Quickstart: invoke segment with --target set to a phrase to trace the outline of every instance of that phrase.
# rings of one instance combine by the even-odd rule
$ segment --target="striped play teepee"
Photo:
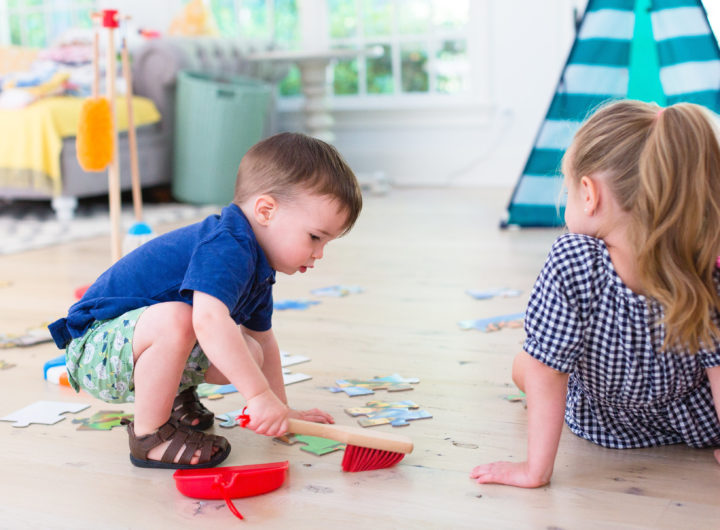
[[[559,226],[563,224],[564,207],[561,203],[562,178],[560,174],[561,159],[581,123],[598,105],[613,99],[627,98],[654,102],[664,107],[682,101],[700,104],[720,114],[720,50],[700,0],[589,0],[576,37],[545,118],[536,137],[534,145],[508,206],[508,218],[501,225],[538,226]]]

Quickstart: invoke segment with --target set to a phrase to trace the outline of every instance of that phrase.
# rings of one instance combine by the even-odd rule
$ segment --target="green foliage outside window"
[[[429,92],[429,78],[427,70],[428,55],[427,51],[422,44],[408,44],[401,47],[401,72],[402,88],[403,92]]]
[[[335,95],[357,95],[359,92],[359,82],[358,59],[349,59],[347,60],[339,60],[335,65],[333,72],[333,90]]]
[[[394,12],[394,2],[386,0],[363,0],[363,14],[364,32],[365,36],[382,37],[392,35],[392,28]]]
[[[367,94],[392,94],[394,91],[394,84],[392,66],[391,49],[390,45],[382,45],[383,51],[383,55],[376,58],[367,58]]]
[[[238,18],[235,12],[234,0],[210,0],[210,8],[219,31],[220,35],[235,36],[239,35],[239,29]]]
[[[355,0],[328,0],[329,21],[330,29],[330,37],[334,39],[339,39],[356,37],[358,29],[358,20]]]
[[[8,24],[10,44],[32,47],[46,47],[52,45],[62,34],[71,29],[91,27],[90,13],[93,9],[95,2],[91,0],[77,0],[70,2],[54,2],[43,0],[7,0]]]
[[[466,40],[448,40],[443,42],[441,48],[437,51],[436,68],[436,88],[439,93],[457,93],[462,91],[466,88],[465,86],[467,62]]]

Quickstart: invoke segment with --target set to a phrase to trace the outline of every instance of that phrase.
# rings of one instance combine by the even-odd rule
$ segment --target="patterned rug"
[[[0,202],[0,255],[16,253],[87,238],[110,234],[110,225],[107,201],[86,201],[82,200],[79,204],[74,219],[67,221],[59,221],[47,201],[22,201]],[[183,221],[190,222],[221,211],[219,206],[198,206],[171,202],[167,203],[144,204],[143,209],[144,222],[155,230],[163,223]],[[131,204],[124,204],[122,212],[123,236],[134,222],[134,218]]]

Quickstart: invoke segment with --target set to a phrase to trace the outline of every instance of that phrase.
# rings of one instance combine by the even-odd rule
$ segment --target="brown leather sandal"
[[[200,431],[208,429],[213,425],[215,415],[202,404],[196,391],[197,387],[193,386],[179,393],[174,400],[172,408],[171,417],[176,420],[179,425],[188,427],[193,430]],[[198,423],[193,426],[192,422],[197,419]]]
[[[185,426],[178,425],[176,421],[171,418],[154,433],[138,437],[134,434],[134,422],[127,423],[127,429],[129,437],[130,459],[135,466],[147,468],[178,469],[189,469],[214,467],[226,459],[230,452],[231,448],[227,440],[223,437],[190,430]],[[147,455],[150,450],[167,441],[171,441],[160,460],[148,460]],[[190,463],[194,455],[200,449],[200,456],[197,464]],[[184,444],[185,448],[177,462],[174,461]],[[213,447],[219,448],[213,456]]]

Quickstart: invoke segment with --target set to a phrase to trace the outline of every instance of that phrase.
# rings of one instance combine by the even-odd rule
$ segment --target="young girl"
[[[558,237],[536,282],[526,312],[524,349],[513,362],[513,381],[526,393],[528,416],[528,454],[525,463],[496,462],[475,467],[470,475],[480,483],[497,483],[534,488],[550,482],[564,418],[572,433],[609,448],[629,448],[684,443],[692,447],[720,447],[720,270],[715,263],[720,252],[720,149],[712,115],[700,106],[683,103],[663,108],[636,101],[619,101],[601,108],[580,128],[562,163],[568,193],[565,220],[570,233]],[[720,449],[714,453],[720,463]]]

